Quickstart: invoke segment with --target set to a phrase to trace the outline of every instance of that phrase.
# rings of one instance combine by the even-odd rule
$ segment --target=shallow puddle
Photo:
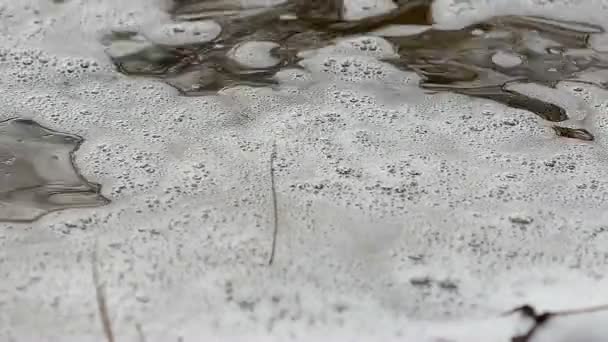
[[[21,119],[11,119],[0,123],[0,138],[2,142],[0,149],[0,221],[32,221],[47,213],[62,209],[84,207],[92,207],[106,204],[109,201],[100,194],[100,185],[89,182],[80,175],[74,165],[73,154],[83,140],[79,136],[53,131],[41,126],[34,121]]]

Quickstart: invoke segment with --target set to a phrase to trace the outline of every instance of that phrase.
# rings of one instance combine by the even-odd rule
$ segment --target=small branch
[[[114,336],[108,311],[107,307],[107,303],[105,295],[103,286],[99,279],[99,273],[97,259],[97,243],[92,255],[92,276],[96,294],[96,298],[99,314],[101,320],[102,326],[107,342],[115,342]]]
[[[271,195],[273,215],[273,232],[271,249],[269,258],[268,263],[269,266],[273,264],[275,255],[277,238],[278,232],[278,207],[276,191],[275,182],[274,167],[274,163],[276,156],[276,142],[273,142],[273,145],[270,157],[269,164],[270,179],[271,191]]]

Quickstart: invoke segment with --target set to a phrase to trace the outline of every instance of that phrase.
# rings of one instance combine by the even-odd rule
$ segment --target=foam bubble
[[[272,56],[271,53],[274,49],[277,49],[280,45],[274,42],[262,41],[259,42],[253,41],[251,42],[245,42],[235,46],[228,52],[228,56],[245,68],[256,69],[270,68],[275,66],[280,63],[280,59]]]
[[[53,212],[32,223],[0,225],[1,268],[0,303],[12,321],[0,321],[0,334],[4,340],[97,339],[101,337],[91,272],[96,266],[117,340],[175,340],[233,338],[320,339],[505,341],[529,330],[531,318],[502,312],[526,303],[548,311],[606,302],[605,259],[608,180],[605,174],[606,92],[601,86],[602,72],[587,70],[577,76],[596,85],[555,82],[553,88],[519,82],[510,89],[562,105],[574,119],[563,126],[590,129],[597,139],[592,142],[559,137],[539,115],[482,97],[473,97],[448,89],[420,89],[419,82],[438,69],[410,70],[407,64],[389,63],[399,39],[354,35],[302,56],[301,64],[280,70],[272,86],[256,87],[232,82],[242,75],[230,69],[219,82],[231,86],[209,96],[180,96],[170,85],[201,95],[187,86],[213,80],[213,60],[199,58],[190,67],[200,68],[185,81],[165,72],[154,75],[119,74],[103,51],[100,35],[114,30],[138,32],[152,21],[169,22],[156,1],[65,2],[59,5],[31,0],[8,3],[1,17],[7,22],[0,52],[2,118],[28,117],[56,131],[85,138],[73,158],[85,180],[102,184],[101,195],[112,199],[112,205]],[[425,29],[421,37],[431,36],[434,52],[440,47],[461,52],[483,40],[507,45],[510,32],[488,32],[484,29],[440,33]],[[463,22],[497,8],[487,1],[459,2]],[[513,11],[562,11],[565,2],[519,2]],[[578,332],[571,316],[545,326],[539,334]],[[151,47],[134,34],[132,42],[111,51],[121,58]],[[273,197],[277,205],[276,253],[273,265],[267,266],[274,233]],[[479,68],[492,66],[488,48],[472,52]],[[576,50],[545,52],[555,62]],[[585,315],[586,331],[592,331],[597,322]],[[505,79],[483,74],[486,79],[502,84]],[[268,42],[263,29],[254,42]],[[436,17],[441,24],[456,12]],[[400,43],[421,44],[410,36]],[[162,51],[174,51],[174,47],[159,46]],[[578,34],[568,42],[579,45]],[[48,172],[60,170],[53,162]],[[243,2],[228,2],[239,9]]]
[[[176,46],[207,43],[213,40],[219,36],[222,30],[221,26],[213,20],[203,20],[201,21],[191,21],[160,24],[159,23],[149,24],[149,27],[145,27],[142,33],[147,39],[156,44]]]

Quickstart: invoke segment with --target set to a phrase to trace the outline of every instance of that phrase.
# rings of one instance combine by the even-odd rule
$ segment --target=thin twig
[[[99,273],[97,259],[97,243],[92,254],[92,276],[95,288],[97,305],[103,329],[107,342],[115,342],[114,336],[108,311],[104,288],[99,279]]]
[[[563,316],[580,314],[589,313],[593,313],[601,311],[608,311],[608,304],[603,304],[605,305],[600,305],[592,306],[585,308],[566,310],[554,312],[553,314],[557,316]]]
[[[136,323],[136,329],[138,333],[139,341],[140,342],[146,342],[146,338],[144,333],[142,325],[140,323]]]
[[[271,249],[269,258],[268,263],[269,267],[273,263],[275,255],[277,237],[278,233],[278,208],[276,190],[275,186],[274,165],[274,161],[276,157],[276,142],[273,142],[273,145],[271,153],[269,162],[270,174],[271,196],[273,213],[273,232]]]
[[[608,305],[601,305],[585,308],[566,310],[561,311],[538,313],[531,305],[525,305],[512,310],[504,314],[511,314],[516,312],[520,312],[525,316],[534,320],[534,324],[528,332],[524,335],[516,336],[511,339],[512,342],[528,342],[538,330],[552,318],[589,313],[593,313],[601,311],[608,311]]]

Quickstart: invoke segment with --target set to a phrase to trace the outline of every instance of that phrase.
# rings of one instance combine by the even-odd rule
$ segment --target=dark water
[[[82,138],[74,135],[58,132],[43,127],[31,120],[11,119],[0,123],[0,138],[2,142],[0,146],[0,221],[26,222],[32,221],[49,212],[69,208],[98,206],[108,203],[107,199],[100,195],[100,185],[89,182],[80,175],[74,165],[73,153],[82,142]]]
[[[184,95],[199,95],[212,94],[221,89],[236,85],[271,86],[276,83],[272,76],[282,68],[299,68],[297,52],[322,47],[332,43],[337,38],[360,34],[391,24],[431,25],[430,0],[395,1],[399,8],[388,13],[353,21],[344,21],[342,1],[293,1],[271,8],[241,8],[240,2],[228,1],[176,0],[170,11],[176,21],[190,21],[212,19],[221,25],[223,32],[214,40],[200,45],[169,46],[153,45],[129,55],[112,58],[118,69],[125,74],[158,77],[175,87]],[[603,28],[594,25],[552,20],[538,17],[504,16],[495,18],[458,30],[443,30],[431,29],[419,34],[387,38],[398,50],[399,58],[384,61],[402,69],[416,72],[422,79],[420,87],[435,91],[447,91],[490,100],[515,108],[527,110],[549,121],[557,123],[570,119],[566,110],[555,104],[514,91],[507,86],[513,83],[533,83],[554,88],[559,81],[576,79],[578,73],[591,69],[605,69],[608,65],[608,61],[589,47],[589,38],[594,34],[603,33]],[[241,43],[252,41],[276,41],[277,47],[270,52],[281,62],[270,68],[246,68],[227,56],[229,50]],[[555,131],[559,136],[592,141],[592,135],[583,128],[574,130],[556,125]],[[105,38],[108,45],[134,37],[137,32],[117,32]]]

